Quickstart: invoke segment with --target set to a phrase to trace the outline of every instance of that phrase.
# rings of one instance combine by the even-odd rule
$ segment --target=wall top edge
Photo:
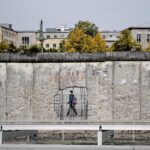
[[[150,53],[148,52],[104,52],[100,53],[41,53],[26,55],[28,54],[22,54],[16,53],[18,54],[4,53],[0,53],[0,63],[5,63],[9,62],[16,63],[52,63],[77,62],[97,62],[116,61],[150,61]]]

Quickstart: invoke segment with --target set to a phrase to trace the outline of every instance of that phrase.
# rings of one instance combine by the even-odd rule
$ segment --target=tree
[[[18,51],[18,50],[14,44],[12,43],[11,42],[8,46],[8,48],[7,52],[12,53],[17,53]]]
[[[18,52],[24,54],[24,53],[28,53],[28,51],[29,51],[27,47],[22,45],[23,46],[21,46],[18,48]]]
[[[105,41],[102,39],[100,33],[99,34],[98,29],[95,25],[95,24],[89,22],[85,22],[79,21],[79,23],[75,25],[75,26],[74,30],[70,33],[67,39],[63,40],[60,44],[60,49],[61,51],[72,52],[95,52],[106,51],[107,48],[106,47]]]
[[[145,51],[150,52],[150,43],[147,48],[146,47]]]
[[[5,41],[2,41],[0,44],[0,53],[4,53],[7,52],[9,46],[8,45]]]
[[[29,53],[40,53],[41,51],[40,47],[37,46],[39,45],[34,44],[36,45],[32,45],[29,49]]]
[[[114,51],[138,51],[142,50],[142,46],[133,39],[131,34],[129,30],[125,29],[127,30],[124,30],[122,31],[120,36],[118,40],[113,44],[111,48],[113,52]]]
[[[60,52],[60,50],[55,48],[51,48],[47,49],[44,49],[44,53],[51,53],[56,52]]]
[[[22,53],[23,54],[29,54],[29,55],[33,53],[33,54],[38,53],[42,52],[41,51],[40,47],[37,46],[39,45],[34,44],[36,45],[33,45],[29,47],[25,46],[21,46],[18,48],[18,52]]]
[[[75,28],[79,28],[80,29],[86,34],[93,37],[97,35],[96,34],[100,31],[98,31],[98,28],[95,24],[88,21],[79,21],[78,24],[75,24]]]

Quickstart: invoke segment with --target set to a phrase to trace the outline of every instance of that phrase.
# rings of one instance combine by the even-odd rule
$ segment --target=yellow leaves
[[[7,51],[7,50],[9,47],[9,45],[4,41],[3,40],[0,44],[0,52],[2,52],[2,53]]]
[[[90,36],[84,33],[80,28],[77,27],[69,34],[68,39],[67,39],[63,42],[63,46],[66,52],[87,52],[91,53],[96,52],[106,51],[106,45],[105,41],[101,38],[100,34],[98,33],[94,36]]]
[[[94,47],[93,48],[97,51],[99,52],[106,51],[107,48],[106,45],[105,41],[102,39],[100,33],[97,33],[95,37],[94,36],[93,45]]]
[[[75,51],[75,49],[73,48],[71,48],[67,51],[70,53],[76,52]]]
[[[150,52],[150,43],[147,48],[146,47],[145,51]]]

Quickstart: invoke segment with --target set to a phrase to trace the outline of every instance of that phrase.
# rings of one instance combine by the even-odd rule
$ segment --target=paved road
[[[75,145],[2,145],[1,147],[0,145],[0,150],[150,150],[150,146],[134,146],[136,147],[130,146],[104,146],[100,147],[93,145],[95,146],[89,145],[91,146]]]

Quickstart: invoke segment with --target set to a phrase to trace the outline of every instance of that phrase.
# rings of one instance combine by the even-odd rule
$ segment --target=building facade
[[[136,41],[141,44],[144,49],[148,47],[150,44],[150,23],[148,23],[146,24],[139,25],[137,26],[129,27],[128,30],[130,30],[132,35],[132,36],[135,40]]]
[[[111,47],[114,42],[118,40],[118,38],[120,35],[120,31],[113,30],[115,31],[102,31],[101,34],[102,37],[105,41],[108,48]]]
[[[44,48],[47,49],[53,48],[55,49],[59,49],[59,46],[62,40],[67,38],[69,34],[72,30],[72,28],[69,28],[65,26],[61,26],[60,28],[47,28],[46,31],[47,32],[43,32],[44,40],[45,38],[43,45]],[[37,32],[36,35],[37,39],[38,39],[39,36],[39,32]],[[40,45],[40,42],[37,40],[36,43],[36,44]]]
[[[32,46],[32,45],[36,44],[37,38],[36,34],[37,36],[37,32],[33,31],[18,31],[17,34],[17,47],[23,46],[28,47]]]
[[[0,24],[0,42],[4,41],[5,42],[8,44],[9,44],[13,43],[16,47],[17,45],[17,32],[14,30],[13,29],[11,24]]]
[[[59,46],[61,42],[63,39],[45,39],[43,43],[43,47],[46,49],[59,49]],[[39,42],[37,39],[36,44],[40,46],[40,40]]]
[[[59,28],[47,28],[45,32],[43,32],[44,40],[45,38],[43,45],[44,48],[47,49],[53,48],[58,49],[59,47],[60,42],[64,39],[68,37],[69,34],[72,29],[70,28],[65,27],[67,26],[62,26]],[[17,34],[18,34],[17,39],[17,47],[24,46],[29,47],[35,44],[39,45],[40,47],[40,41],[38,39],[40,34],[39,31],[18,31]]]

